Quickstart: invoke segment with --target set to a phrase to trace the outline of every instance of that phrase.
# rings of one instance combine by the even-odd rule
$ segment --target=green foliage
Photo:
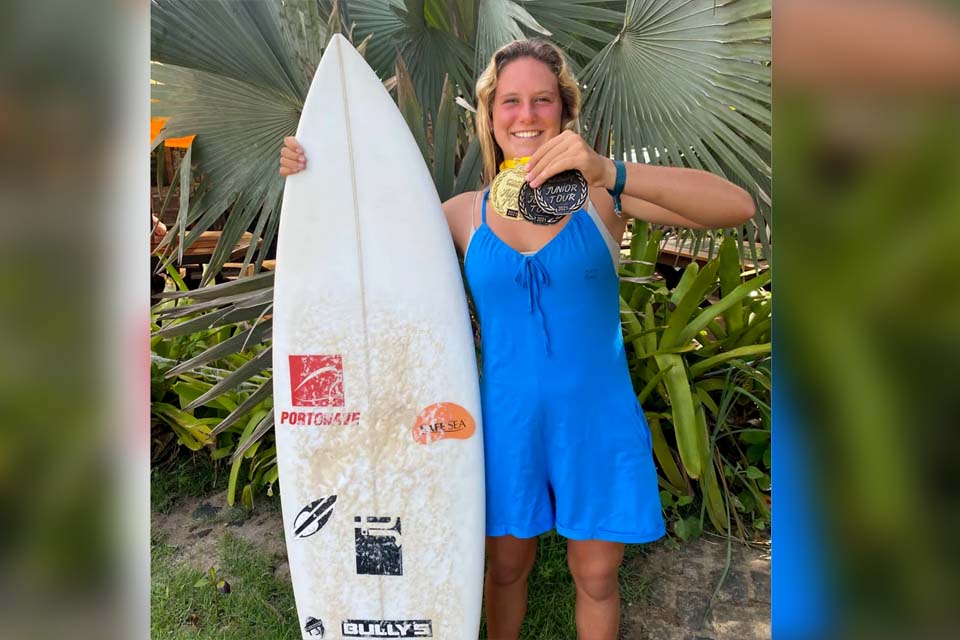
[[[662,490],[660,496],[662,506],[667,515],[667,520],[674,522],[674,533],[683,541],[698,537],[702,532],[702,524],[699,517],[692,515],[684,515],[691,511],[690,507],[695,499],[690,495],[681,495],[677,498],[670,491]]]
[[[174,506],[179,498],[206,496],[220,487],[222,480],[221,463],[213,460],[206,451],[183,455],[183,448],[174,444],[171,448],[175,458],[164,463],[160,463],[155,460],[151,467],[151,508],[153,512],[166,513]],[[174,434],[161,428],[160,431],[173,439]]]
[[[273,418],[268,371],[270,367],[270,347],[259,343],[244,351],[236,350],[252,336],[266,336],[268,327],[262,321],[231,323],[231,312],[250,304],[262,315],[261,305],[246,292],[253,278],[234,286],[226,304],[210,306],[203,297],[191,300],[181,284],[181,292],[154,308],[151,368],[151,401],[153,456],[155,466],[176,459],[181,447],[197,452],[206,452],[213,461],[231,457],[227,497],[228,505],[234,505],[239,490],[243,506],[252,509],[254,494],[264,490],[271,496],[278,474],[273,433],[268,433]],[[178,328],[199,319],[208,325],[225,324],[193,332],[182,333]],[[161,319],[168,319],[161,329],[159,323]]]
[[[176,566],[172,557],[174,548],[157,541],[152,546],[151,617],[151,638],[168,640],[230,638],[240,640],[264,640],[293,639],[301,637],[290,580],[279,580],[274,577],[274,559],[265,555],[249,543],[228,534],[219,544],[219,568],[212,567],[206,572]],[[225,585],[230,584],[230,593],[223,593]]]
[[[770,458],[770,355],[771,294],[763,288],[770,281],[770,272],[741,273],[735,238],[725,238],[718,256],[701,268],[692,261],[673,290],[652,279],[654,257],[662,237],[660,232],[651,233],[640,222],[632,239],[631,258],[622,266],[621,304],[625,342],[631,374],[652,433],[654,456],[659,466],[662,504],[675,518],[674,532],[683,540],[700,534],[705,513],[713,527],[721,532],[736,531],[744,538],[753,538],[752,528],[762,529],[769,520]],[[700,518],[691,518],[688,507],[696,496],[701,502]]]
[[[201,589],[208,588],[213,590],[216,598],[221,594],[228,595],[232,589],[227,581],[219,576],[214,566],[210,566],[208,570],[207,574],[197,580],[194,584],[194,588]]]

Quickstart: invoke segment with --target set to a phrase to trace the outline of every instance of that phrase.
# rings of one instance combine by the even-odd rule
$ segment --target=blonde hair
[[[560,97],[562,105],[561,130],[571,129],[577,131],[580,103],[580,89],[561,50],[553,44],[538,38],[516,40],[502,47],[495,52],[487,66],[477,80],[476,87],[477,108],[476,131],[480,142],[483,160],[483,180],[486,184],[495,177],[500,164],[504,159],[502,150],[496,142],[493,132],[492,109],[499,74],[508,63],[521,58],[531,58],[545,64],[557,78]]]

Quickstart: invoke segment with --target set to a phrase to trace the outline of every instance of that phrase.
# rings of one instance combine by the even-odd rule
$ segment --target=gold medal
[[[520,220],[519,196],[520,190],[526,183],[524,166],[516,165],[499,172],[490,187],[490,201],[496,213],[502,217],[511,220]]]

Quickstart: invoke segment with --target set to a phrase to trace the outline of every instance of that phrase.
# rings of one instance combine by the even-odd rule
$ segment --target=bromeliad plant
[[[763,288],[770,282],[770,270],[743,274],[734,237],[724,239],[718,255],[701,269],[692,261],[673,290],[651,280],[663,231],[650,232],[643,223],[636,224],[631,244],[631,258],[623,265],[621,296],[624,336],[632,377],[649,424],[666,508],[687,505],[698,495],[710,521],[719,532],[732,531],[733,524],[743,538],[752,527],[762,528],[769,521],[770,355],[771,294]],[[686,538],[703,525],[702,517],[682,521],[676,532]],[[750,516],[749,528],[743,521]]]

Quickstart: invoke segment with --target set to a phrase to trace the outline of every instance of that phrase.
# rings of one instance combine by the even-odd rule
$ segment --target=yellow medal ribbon
[[[500,171],[511,168],[519,166],[525,165],[529,162],[530,158],[531,157],[524,157],[511,159],[503,161],[499,166]]]

